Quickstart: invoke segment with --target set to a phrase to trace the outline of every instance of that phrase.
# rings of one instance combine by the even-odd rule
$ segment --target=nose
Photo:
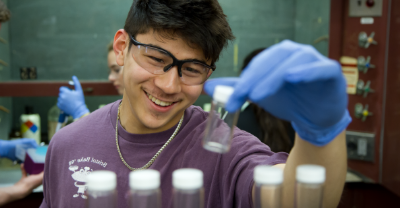
[[[108,80],[112,82],[116,80],[115,76],[112,71],[111,73],[110,71],[108,78]]]
[[[178,75],[177,68],[177,66],[174,66],[164,74],[156,76],[154,81],[156,86],[160,89],[163,90],[164,93],[169,94],[173,94],[178,93],[181,91],[181,87],[180,78]]]

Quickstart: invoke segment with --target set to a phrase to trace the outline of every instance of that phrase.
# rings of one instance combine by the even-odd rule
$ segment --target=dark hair
[[[231,29],[227,21],[226,16],[223,12],[217,0],[134,0],[127,17],[124,28],[126,32],[130,34],[134,37],[139,34],[145,33],[152,29],[164,38],[172,39],[177,35],[186,41],[190,47],[197,47],[201,48],[206,59],[211,60],[213,64],[218,60],[220,53],[225,46],[226,48],[228,41],[234,39]]]
[[[260,138],[261,141],[270,147],[272,151],[277,152],[289,152],[293,146],[292,140],[291,139],[289,133],[292,129],[291,124],[287,121],[278,118],[272,115],[260,107],[253,103],[249,105],[254,109],[254,113],[261,128],[262,134],[262,138]],[[243,71],[246,67],[254,57],[266,48],[261,48],[253,51],[245,57],[243,64],[242,69]]]
[[[4,3],[0,0],[0,23],[8,21],[11,15],[10,16],[10,12]]]
[[[245,57],[244,62],[243,60],[242,71],[243,71],[250,62],[255,56],[267,48],[260,48],[258,49],[257,49],[253,51]]]

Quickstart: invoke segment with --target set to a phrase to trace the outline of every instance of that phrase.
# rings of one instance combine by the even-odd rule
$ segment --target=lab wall
[[[328,48],[330,13],[330,0],[249,0],[245,1],[235,0],[219,0],[227,16],[236,39],[222,54],[220,60],[217,64],[217,69],[211,77],[232,76],[238,76],[242,67],[244,58],[255,49],[268,47],[285,39],[293,40],[300,43],[312,45],[322,54],[328,56]],[[209,103],[211,98],[205,95],[201,95],[195,104],[201,106],[205,103]],[[238,49],[237,55],[235,58],[235,44]]]
[[[296,0],[295,3],[294,31],[294,40],[300,43],[309,44],[313,46],[323,55],[328,56],[329,31],[330,15],[330,0]]]
[[[70,0],[66,1],[56,0],[20,0],[16,1],[9,1],[9,8],[12,12],[12,17],[10,21],[11,53],[12,70],[11,77],[14,80],[19,80],[19,67],[37,67],[38,80],[69,80],[73,74],[81,79],[90,80],[106,80],[108,73],[107,62],[106,58],[107,52],[107,45],[113,38],[115,33],[118,29],[123,28],[124,22],[132,1],[130,0]]]
[[[0,59],[6,64],[0,64],[0,82],[2,81],[9,80],[11,76],[10,63],[10,50],[9,27],[9,22],[5,22],[7,23],[2,23],[0,31],[0,39],[1,37],[0,46]],[[8,113],[4,111],[0,110],[0,139],[8,139],[8,133],[11,128],[12,113]],[[4,107],[12,112],[12,98],[8,97],[0,97],[0,106]],[[4,4],[8,5],[8,0],[3,0]]]
[[[107,52],[106,47],[118,29],[122,28],[132,0],[71,0],[67,1],[41,0],[20,0],[16,1],[8,1],[8,6],[12,13],[12,18],[9,22],[9,30],[2,30],[9,34],[10,49],[9,54],[10,65],[7,80],[20,80],[19,67],[37,67],[39,80],[69,80],[72,75],[77,75],[80,80],[106,80],[108,73],[106,56]],[[218,0],[228,18],[229,23],[236,38],[222,53],[217,64],[217,69],[210,78],[225,76],[238,76],[245,57],[255,49],[268,47],[285,39],[289,39],[309,44],[321,36],[329,34],[329,0]],[[42,120],[42,131],[47,132],[47,112],[56,102],[56,97],[39,98],[8,98],[14,107],[12,114],[12,128],[19,128],[19,117],[27,104],[34,107],[34,111],[40,113]],[[120,96],[103,96],[99,97],[85,97],[91,111],[96,109],[98,105],[108,103],[117,100]],[[323,40],[313,45],[323,54],[327,55],[327,41]],[[203,95],[194,103],[201,106],[211,99],[207,96]]]
[[[8,80],[20,80],[20,67],[36,67],[39,80],[70,80],[72,75],[76,75],[81,80],[107,80],[108,75],[107,60],[107,46],[112,40],[116,31],[123,27],[125,19],[131,4],[132,0],[89,0],[85,1],[73,0],[66,1],[38,0],[32,1],[28,0],[8,1],[8,6],[12,13],[12,17],[9,23],[9,31],[11,50],[11,68]],[[12,117],[9,122],[8,132],[12,129],[20,129],[20,115],[24,113],[26,106],[32,106],[35,113],[39,113],[41,117],[41,125],[43,137],[46,137],[48,120],[47,119],[48,112],[57,102],[57,97],[15,97],[9,100],[13,107]],[[119,96],[86,96],[85,100],[90,112],[98,109],[99,105],[110,103],[122,98]]]

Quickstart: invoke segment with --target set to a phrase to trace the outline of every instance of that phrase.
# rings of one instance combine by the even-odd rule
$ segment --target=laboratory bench
[[[341,200],[338,208],[365,208],[388,207],[393,207],[400,204],[400,197],[391,192],[380,184],[372,183],[368,181],[368,179],[363,177],[352,171],[348,171],[346,178],[346,182]],[[1,167],[0,168],[0,187],[10,186],[19,180],[21,176],[19,165],[12,166],[11,162],[5,162],[4,159],[0,163]],[[21,207],[26,208],[35,208],[39,207],[43,199],[43,187],[40,186],[24,199],[18,200],[4,206],[4,208],[17,208]]]

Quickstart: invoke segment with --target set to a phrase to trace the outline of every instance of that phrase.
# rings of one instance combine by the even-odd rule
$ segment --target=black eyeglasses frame
[[[184,63],[191,62],[202,65],[215,71],[216,67],[214,63],[212,66],[211,66],[201,61],[195,59],[183,60],[179,60],[173,56],[170,52],[164,49],[150,45],[141,43],[134,39],[132,35],[130,33],[129,35],[133,45],[137,46],[139,45],[140,46],[149,47],[160,51],[167,54],[168,55],[173,59],[173,63],[164,67],[163,71],[166,72],[172,68],[173,66],[177,66],[178,68],[178,73],[179,77],[182,77],[182,73],[181,68]]]

